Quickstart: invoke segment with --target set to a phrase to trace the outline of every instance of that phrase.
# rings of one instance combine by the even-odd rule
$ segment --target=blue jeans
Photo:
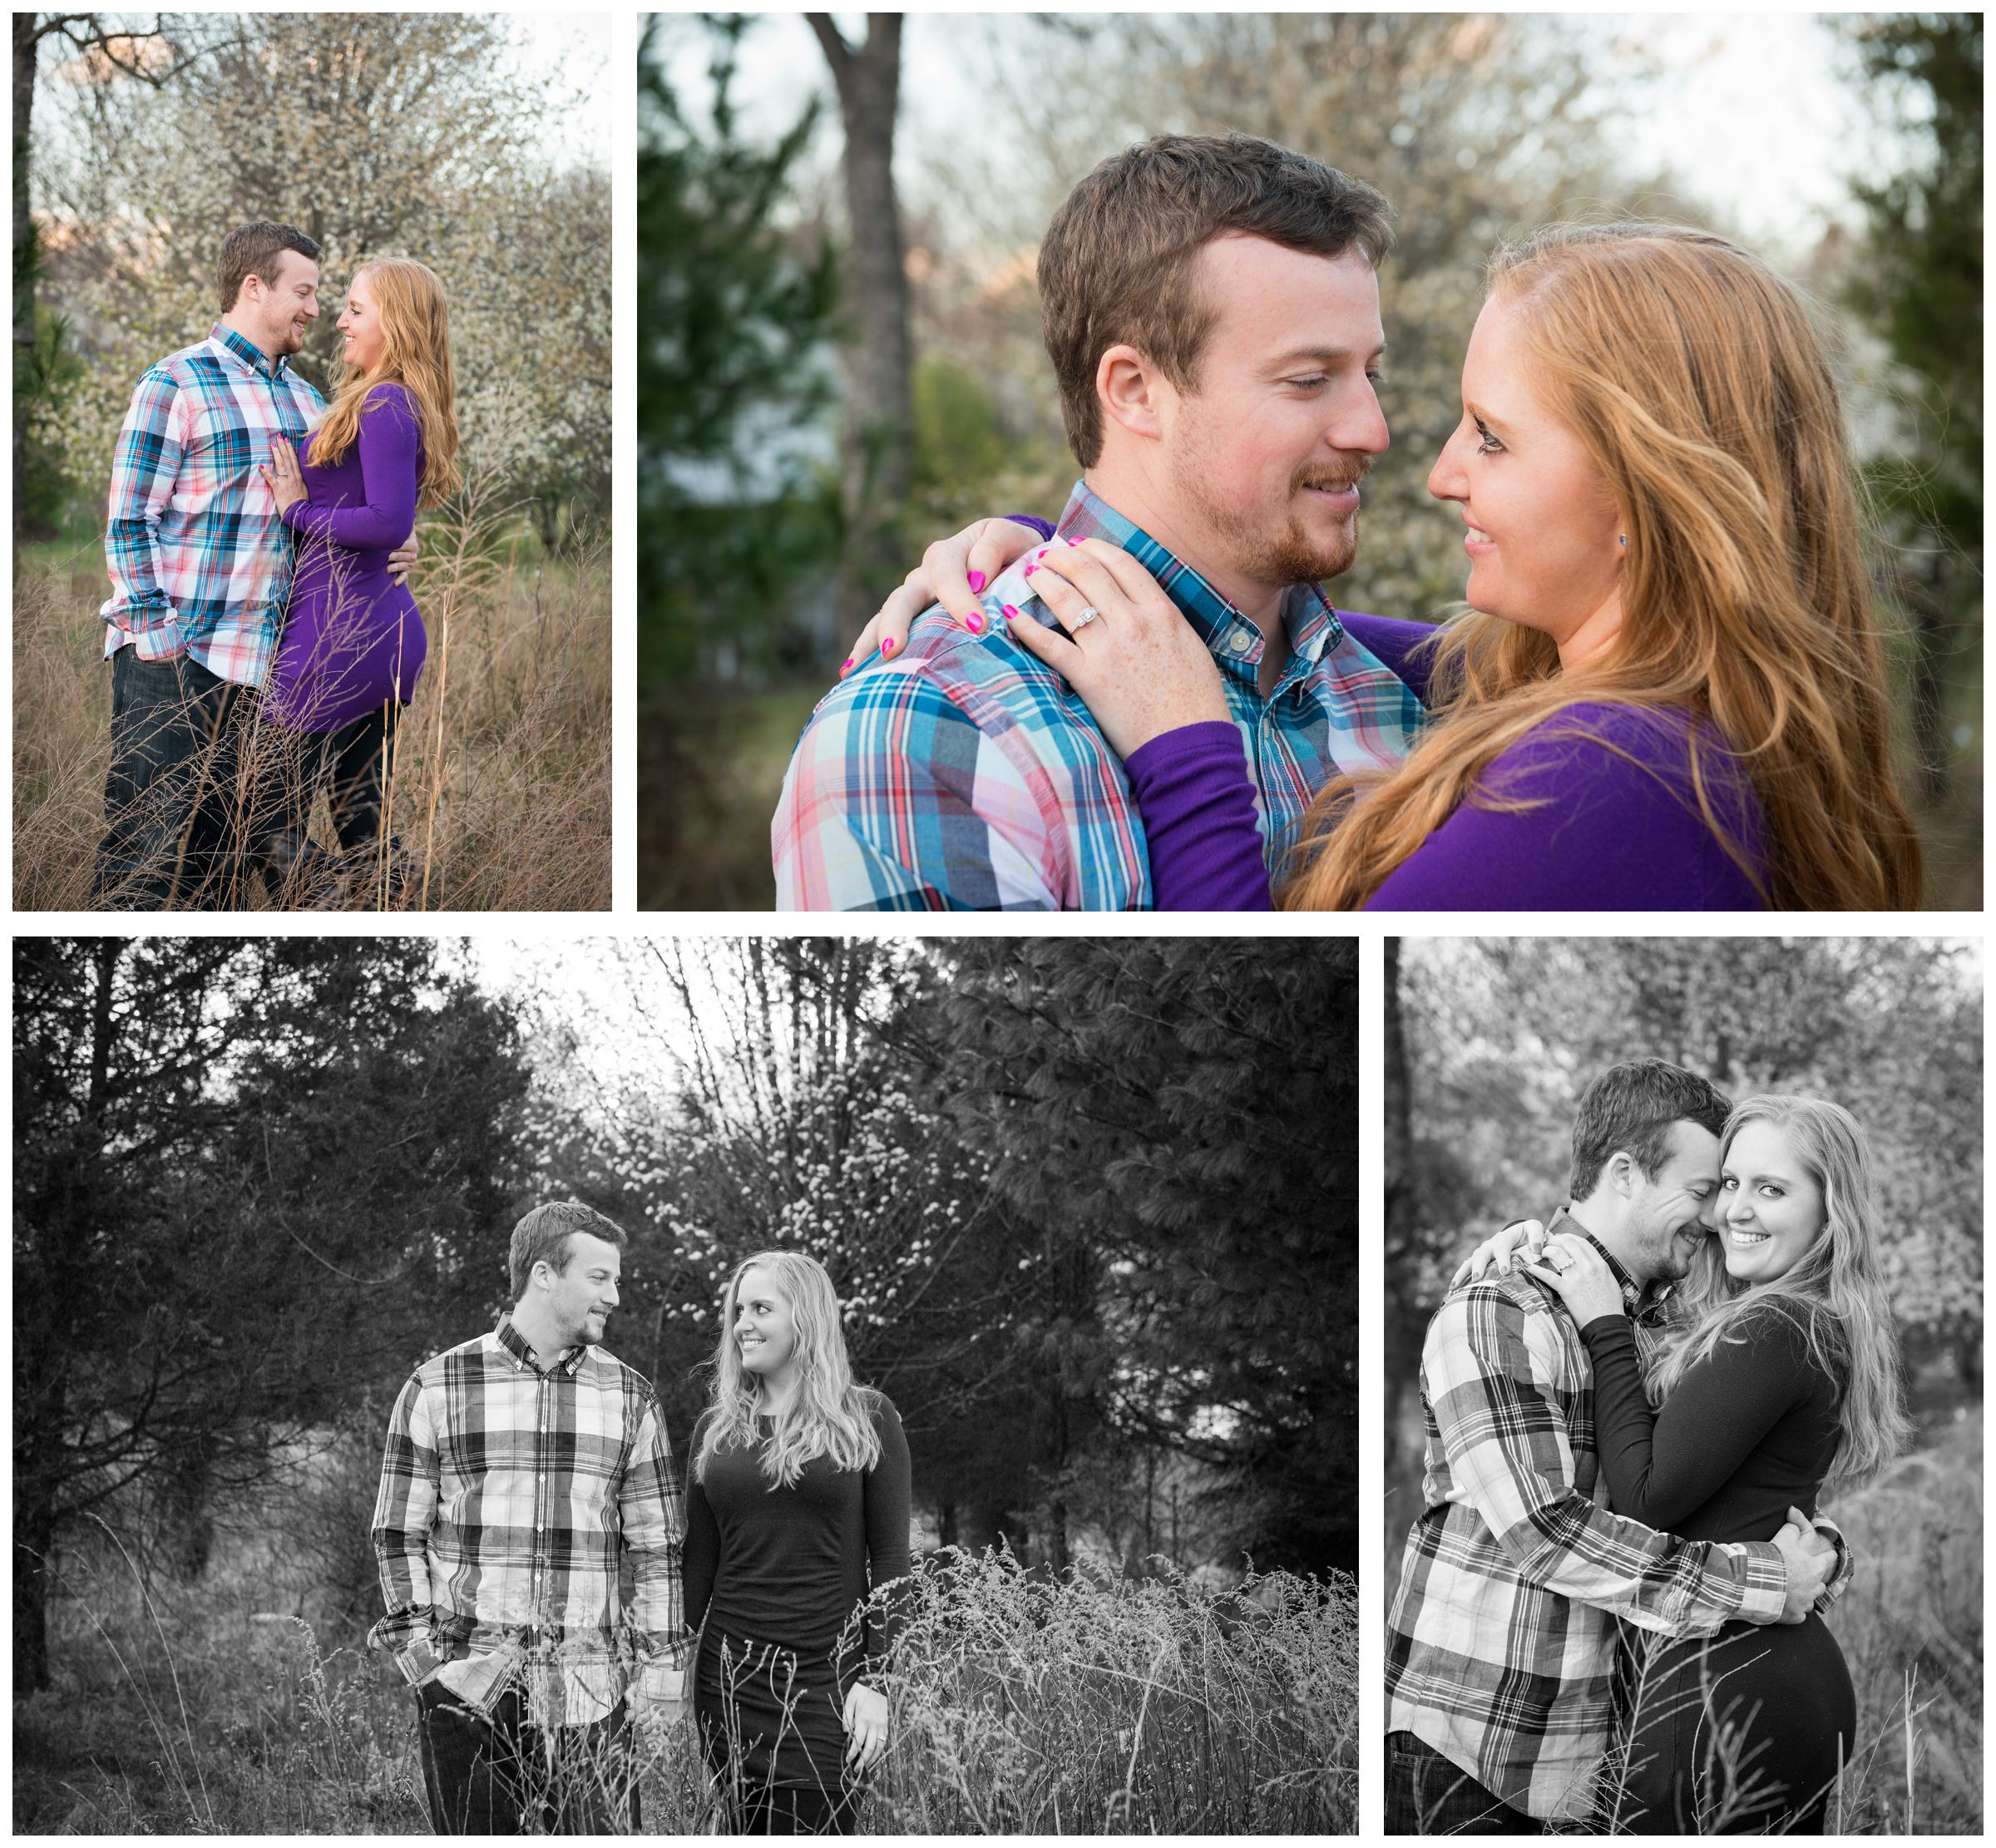
[[[104,802],[106,831],[98,849],[90,902],[93,908],[119,911],[236,909],[241,905],[247,801],[240,783],[240,735],[254,709],[250,689],[224,680],[186,656],[146,662],[129,644],[112,656],[111,758]]]

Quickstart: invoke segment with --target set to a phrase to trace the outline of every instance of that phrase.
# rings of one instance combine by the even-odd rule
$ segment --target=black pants
[[[257,827],[259,837],[282,831],[303,838],[309,828],[314,805],[320,793],[326,794],[338,841],[348,851],[373,849],[382,829],[387,759],[393,741],[400,708],[386,704],[348,724],[325,734],[291,732],[267,725],[259,742]]]
[[[1398,1732],[1387,1735],[1385,1823],[1386,1835],[1445,1835],[1464,1834],[1535,1835],[1545,1833],[1543,1823],[1507,1803],[1411,1732]]]
[[[90,902],[95,908],[129,911],[236,909],[241,902],[245,798],[240,785],[240,737],[254,709],[251,690],[220,679],[185,655],[157,662],[141,660],[129,644],[112,657],[111,758],[104,802],[106,828],[97,852]]]
[[[417,1689],[422,1764],[432,1830],[441,1835],[604,1834],[638,1832],[640,1826],[635,1756],[626,1707],[620,1702],[605,1719],[586,1726],[557,1728],[552,1734],[527,1724],[518,1692],[505,1693],[489,1717],[463,1704],[433,1679]]]
[[[858,1794],[855,1790],[828,1791],[814,1788],[763,1788],[743,1795],[730,1802],[728,1817],[729,1832],[749,1836],[846,1835],[854,1832]]]

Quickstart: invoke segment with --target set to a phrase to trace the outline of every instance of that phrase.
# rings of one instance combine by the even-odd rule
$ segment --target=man
[[[673,1711],[686,1651],[680,1579],[683,1519],[659,1405],[647,1381],[600,1346],[617,1297],[624,1232],[585,1206],[571,1201],[536,1207],[513,1230],[509,1256],[514,1307],[492,1332],[423,1362],[404,1386],[392,1415],[372,1532],[388,1610],[369,1643],[389,1653],[416,1692],[427,1797],[437,1833],[605,1832],[640,1826],[630,1722]],[[635,1585],[627,1612],[620,1583],[626,1564]]]
[[[204,342],[164,358],[140,379],[115,450],[105,548],[113,594],[101,608],[112,674],[111,758],[105,798],[106,830],[97,854],[91,903],[111,909],[231,908],[239,905],[250,802],[245,736],[254,723],[254,697],[274,659],[291,575],[292,540],[260,471],[278,437],[298,447],[327,408],[319,393],[289,363],[319,313],[319,245],[290,225],[261,221],[239,226],[223,240],[217,268],[221,317]],[[393,556],[399,573],[416,557],[413,539]],[[269,867],[273,890],[299,868]]]
[[[1729,1621],[1801,1623],[1824,1590],[1840,1556],[1832,1539],[1791,1522],[1770,1544],[1686,1543],[1608,1512],[1598,1475],[1588,1353],[1555,1293],[1516,1271],[1455,1289],[1430,1323],[1420,1379],[1427,1426],[1423,1511],[1410,1534],[1388,1627],[1386,1833],[1539,1833],[1548,1821],[1592,1817],[1595,1777],[1613,1738],[1616,1620],[1665,1637],[1706,1637]],[[1588,1239],[1605,1257],[1646,1343],[1711,1227],[1727,1100],[1703,1080],[1658,1059],[1616,1066],[1588,1088],[1574,1121],[1571,1204],[1554,1227]]]
[[[1270,142],[1238,136],[1161,137],[1106,161],[1075,189],[1050,225],[1038,260],[1044,325],[1070,445],[1084,471],[1058,527],[1062,536],[1105,540],[1142,561],[1214,655],[1257,789],[1266,856],[1280,860],[1310,799],[1336,773],[1390,768],[1403,759],[1421,709],[1411,689],[1349,636],[1317,583],[1349,569],[1356,544],[1358,483],[1389,441],[1373,386],[1383,349],[1376,270],[1392,241],[1385,200],[1368,186]],[[921,622],[902,654],[852,674],[822,702],[796,749],[772,831],[779,906],[809,909],[1146,909],[1154,899],[1143,834],[1120,763],[1093,719],[1053,672],[1007,638],[1005,607],[1050,625],[1021,565],[991,587],[982,628]]]

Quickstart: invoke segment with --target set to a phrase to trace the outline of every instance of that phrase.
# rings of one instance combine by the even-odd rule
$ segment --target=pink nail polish
[[[986,619],[981,611],[966,619],[966,626],[972,634],[982,635],[986,627]]]
[[[1070,547],[1079,547],[1082,542],[1078,537],[1068,536],[1065,542]]]
[[[1019,613],[1015,606],[1006,604],[1003,608],[1003,613],[1008,620],[1016,620]]]
[[[890,637],[881,644],[881,651],[883,657],[892,655],[897,644]]]
[[[840,671],[842,674],[850,672],[853,665],[852,658],[848,657],[842,664]]]
[[[1029,578],[1038,567],[1035,565],[1030,565],[1025,567],[1022,576]]]
[[[974,571],[968,573],[967,581],[969,587],[973,593],[981,593],[986,586],[986,574],[980,571]]]

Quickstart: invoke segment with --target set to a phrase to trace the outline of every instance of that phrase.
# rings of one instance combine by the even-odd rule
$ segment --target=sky
[[[1821,17],[1809,14],[1600,14],[1566,15],[1574,30],[1601,47],[1603,81],[1624,108],[1616,133],[1632,170],[1675,169],[1690,193],[1727,205],[1742,233],[1776,256],[1804,253],[1835,218],[1850,219],[1848,177],[1876,165],[1878,136],[1862,98],[1839,77],[1838,49]],[[903,131],[897,142],[898,176],[912,197],[920,190],[924,151],[965,135],[1003,138],[1004,119],[979,112],[980,74],[1003,42],[991,16],[910,14],[904,31]],[[820,50],[800,15],[768,15],[747,37],[737,96],[748,134],[759,138],[793,122],[811,95],[830,86]],[[669,68],[675,87],[690,97],[703,94],[705,53],[689,32]],[[1640,88],[1623,82],[1638,47],[1662,58],[1673,75],[1667,83]],[[1362,154],[1341,148],[1336,162],[1363,177]],[[859,16],[835,15],[851,37],[862,31]]]

